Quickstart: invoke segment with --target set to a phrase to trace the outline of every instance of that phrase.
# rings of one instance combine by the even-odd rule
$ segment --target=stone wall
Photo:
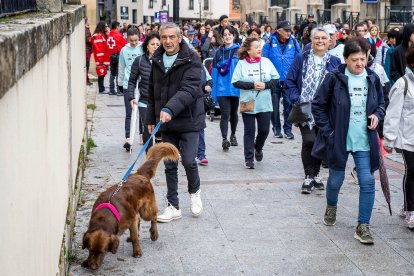
[[[62,13],[35,12],[0,20],[0,115],[0,188],[2,192],[2,198],[0,202],[2,226],[0,232],[0,242],[3,252],[0,261],[0,275],[65,275],[67,270],[67,257],[70,251],[70,241],[82,176],[84,145],[86,138],[86,85],[84,29],[84,6],[64,5]]]

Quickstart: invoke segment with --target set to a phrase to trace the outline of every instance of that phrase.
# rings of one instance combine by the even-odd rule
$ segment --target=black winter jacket
[[[127,89],[128,102],[135,98],[134,92],[137,84],[138,79],[140,78],[139,85],[139,92],[140,94],[139,101],[148,104],[148,95],[149,81],[151,70],[151,63],[149,58],[146,54],[141,56],[136,57],[131,67],[130,77],[128,83],[128,91]]]
[[[314,144],[312,155],[322,160],[326,160],[330,168],[336,170],[345,170],[348,154],[346,151],[346,140],[349,126],[350,116],[350,99],[348,87],[348,78],[345,74],[345,69],[346,65],[342,64],[333,72],[329,72],[321,84],[316,94],[312,103],[312,112],[317,126],[320,130]],[[385,114],[383,93],[379,77],[370,69],[366,68],[367,73],[368,89],[366,108],[367,116],[374,114],[379,120],[383,119]],[[371,173],[379,168],[379,148],[376,130],[368,130],[368,136],[370,149]]]
[[[409,46],[410,37],[414,32],[414,26],[413,22],[408,24],[403,27],[402,43],[396,47],[391,56],[390,75],[391,81],[396,82],[401,76],[405,75],[405,71],[406,63],[405,54]]]
[[[181,133],[186,132],[195,132],[199,131],[205,127],[205,119],[203,98],[203,94],[201,84],[201,78],[202,66],[200,58],[193,52],[183,40],[180,44],[180,50],[176,59],[170,69],[166,73],[163,61],[163,55],[165,51],[162,45],[157,49],[152,59],[152,66],[149,85],[148,96],[148,101],[146,117],[146,124],[151,125],[155,125],[159,120],[161,109],[166,108],[172,112],[172,120],[166,124],[162,125],[160,131],[168,131]]]

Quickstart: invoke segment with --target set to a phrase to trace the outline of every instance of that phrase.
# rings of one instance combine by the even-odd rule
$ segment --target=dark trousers
[[[205,158],[206,158],[205,150],[206,148],[205,144],[205,140],[204,129],[201,129],[199,133],[199,139],[198,148],[197,157],[200,161],[201,160]]]
[[[301,132],[302,138],[302,145],[301,156],[305,174],[307,176],[313,177],[318,176],[320,169],[321,164],[321,160],[312,156],[311,154],[314,143],[319,129],[315,126],[310,130],[309,126],[299,126]]]
[[[142,123],[142,133],[140,129],[140,134],[142,134],[143,134],[143,143],[145,144],[148,140],[150,136],[150,134],[148,131],[148,127],[145,123],[144,125],[147,108],[145,107],[138,107],[139,115],[139,122],[140,126]],[[153,144],[151,140],[146,150],[146,153],[152,145]]]
[[[280,100],[283,96],[283,115],[284,119],[283,126],[284,133],[287,134],[292,132],[292,124],[289,123],[287,119],[288,119],[289,113],[291,109],[291,104],[288,97],[287,93],[284,91],[283,86],[283,82],[279,82],[276,87],[275,91],[272,91],[272,98],[273,112],[271,117],[271,121],[273,128],[274,134],[279,133],[281,133],[280,110]]]
[[[128,97],[128,93],[123,93],[124,101],[125,109],[125,138],[130,138],[130,126],[131,122],[132,108]],[[118,87],[121,89],[122,86]],[[122,87],[122,92],[123,92],[123,88]]]
[[[245,161],[253,161],[254,157],[254,150],[261,151],[268,136],[270,126],[270,122],[271,112],[260,112],[262,113],[252,114],[242,113],[242,117],[244,125],[244,135],[243,139],[244,143],[244,151]],[[257,122],[257,128],[258,130],[256,138],[255,137],[256,120]]]
[[[104,80],[105,76],[98,76],[98,88],[100,93],[105,91],[104,82]]]
[[[116,92],[116,87],[118,87],[118,77],[117,79],[118,71],[118,62],[111,62],[110,77],[109,81],[109,85],[110,93],[115,94]],[[122,87],[122,84],[121,85]]]
[[[174,133],[175,132],[164,132],[161,134],[163,142],[168,142],[176,146],[180,151],[182,163],[186,172],[188,184],[188,193],[194,193],[198,191],[200,187],[200,181],[197,163],[195,159],[197,155],[199,132]],[[179,208],[178,189],[178,163],[171,161],[164,161],[167,186],[167,199],[170,204],[176,208]]]
[[[86,61],[86,78],[87,84],[90,83],[89,74],[88,76],[90,65],[90,57],[88,58],[87,56]]]
[[[220,128],[223,140],[225,137],[227,140],[228,130],[228,123],[230,120],[231,134],[231,135],[235,135],[236,129],[237,129],[238,119],[238,115],[239,97],[235,97],[226,96],[222,97],[218,97],[218,101],[220,106],[221,117],[220,122]]]
[[[405,174],[403,180],[404,202],[405,210],[408,211],[414,211],[414,152],[403,150],[402,155],[404,159],[405,165]]]

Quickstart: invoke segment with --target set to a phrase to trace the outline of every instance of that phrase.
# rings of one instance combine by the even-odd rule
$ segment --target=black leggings
[[[408,211],[414,211],[414,152],[410,151],[403,150],[402,155],[404,160],[405,166],[405,174],[403,180],[404,204],[405,210]]]
[[[318,176],[320,169],[321,164],[321,160],[316,158],[311,155],[312,149],[319,129],[315,126],[310,130],[309,126],[299,126],[301,132],[302,138],[302,145],[301,156],[305,174],[305,178],[307,176],[313,177]]]
[[[227,139],[228,131],[228,123],[230,120],[231,133],[232,137],[235,133],[237,128],[238,120],[238,113],[239,97],[223,96],[225,97],[218,97],[218,101],[220,106],[221,117],[220,122],[220,128],[222,136],[223,139]]]

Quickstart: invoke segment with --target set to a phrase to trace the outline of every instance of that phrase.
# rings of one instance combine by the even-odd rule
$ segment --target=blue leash
[[[147,141],[143,146],[141,150],[138,154],[135,160],[125,174],[115,190],[111,195],[108,200],[108,203],[112,203],[110,201],[115,194],[117,194],[123,185],[127,180],[135,165],[138,160],[142,155],[147,148],[152,139],[155,135],[159,129],[162,123],[160,120],[154,129],[151,135]]]
[[[125,174],[122,179],[122,182],[126,182],[135,165],[139,158],[140,158],[147,148],[152,139],[155,135],[159,129],[162,123],[162,121],[159,121],[157,125],[155,127],[151,135],[142,148],[135,160]]]

